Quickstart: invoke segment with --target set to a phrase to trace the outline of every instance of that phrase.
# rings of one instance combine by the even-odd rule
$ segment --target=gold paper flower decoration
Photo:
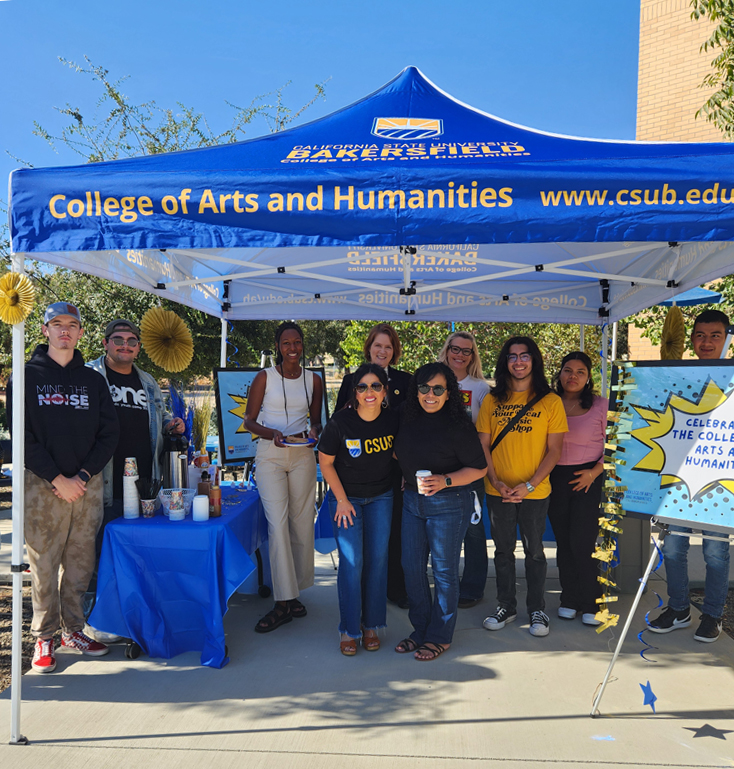
[[[154,307],[147,311],[140,321],[141,341],[152,362],[171,373],[179,372],[187,368],[193,358],[194,348],[192,336],[185,323],[174,312],[165,310],[161,307]]]
[[[679,307],[674,305],[670,307],[667,313],[662,332],[660,356],[662,360],[681,360],[685,347],[685,323],[683,315]]]
[[[25,275],[13,272],[7,272],[0,280],[0,318],[3,322],[14,325],[25,320],[32,311],[35,298],[35,289],[29,278]]]

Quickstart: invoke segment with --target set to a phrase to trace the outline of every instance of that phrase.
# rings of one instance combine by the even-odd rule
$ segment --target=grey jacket
[[[133,364],[135,370],[139,377],[146,392],[147,398],[149,421],[149,429],[152,454],[154,458],[152,470],[154,480],[159,480],[161,476],[161,468],[160,459],[163,448],[163,426],[170,421],[171,416],[166,412],[161,389],[153,377]],[[102,471],[104,487],[104,503],[106,507],[112,505],[113,495],[113,462],[111,458]],[[101,374],[107,382],[106,367],[104,362],[105,354],[97,359],[87,362],[86,365]]]

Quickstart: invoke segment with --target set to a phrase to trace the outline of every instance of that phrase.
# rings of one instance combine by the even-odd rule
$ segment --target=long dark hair
[[[377,364],[369,363],[364,363],[353,373],[352,378],[353,389],[352,394],[346,406],[351,407],[357,410],[356,387],[360,382],[362,378],[368,374],[374,374],[382,384],[387,396],[388,380],[387,371]],[[385,400],[382,405],[386,405]]]
[[[560,381],[560,374],[567,363],[573,360],[577,360],[583,364],[587,369],[588,377],[587,381],[581,393],[580,402],[582,409],[589,409],[593,405],[594,397],[594,385],[592,375],[592,364],[591,360],[587,354],[581,351],[573,351],[565,356],[562,360],[558,371],[554,379],[554,390],[559,396],[563,396],[564,390]]]
[[[420,367],[411,378],[405,403],[402,408],[405,420],[410,421],[417,419],[421,414],[425,413],[420,404],[418,397],[418,385],[426,383],[438,375],[443,375],[446,380],[449,397],[442,410],[448,410],[451,428],[472,422],[464,406],[455,374],[446,364],[439,362],[433,362]]]
[[[499,402],[507,401],[511,393],[510,382],[511,378],[507,359],[510,349],[514,345],[524,345],[532,359],[532,369],[531,373],[532,385],[532,390],[535,395],[542,397],[551,392],[551,388],[546,378],[543,357],[536,343],[532,338],[525,336],[516,336],[508,339],[504,344],[499,354],[495,371],[495,385],[490,392]]]

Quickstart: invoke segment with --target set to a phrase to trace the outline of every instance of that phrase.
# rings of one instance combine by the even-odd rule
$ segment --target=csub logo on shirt
[[[346,446],[348,450],[351,457],[356,458],[360,456],[362,452],[361,441],[360,439],[346,439]]]
[[[439,119],[403,118],[374,118],[371,134],[383,138],[406,140],[419,140],[440,137],[443,133],[443,121]]]

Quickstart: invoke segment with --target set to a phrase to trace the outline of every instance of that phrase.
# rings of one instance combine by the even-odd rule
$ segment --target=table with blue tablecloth
[[[201,651],[201,664],[221,669],[227,663],[223,622],[229,597],[256,568],[254,552],[267,538],[267,526],[258,492],[223,488],[222,516],[197,523],[189,516],[183,521],[172,521],[160,514],[152,518],[117,519],[106,526],[99,567],[96,605],[89,619],[91,627],[132,639],[151,657],[170,658],[185,651]]]

